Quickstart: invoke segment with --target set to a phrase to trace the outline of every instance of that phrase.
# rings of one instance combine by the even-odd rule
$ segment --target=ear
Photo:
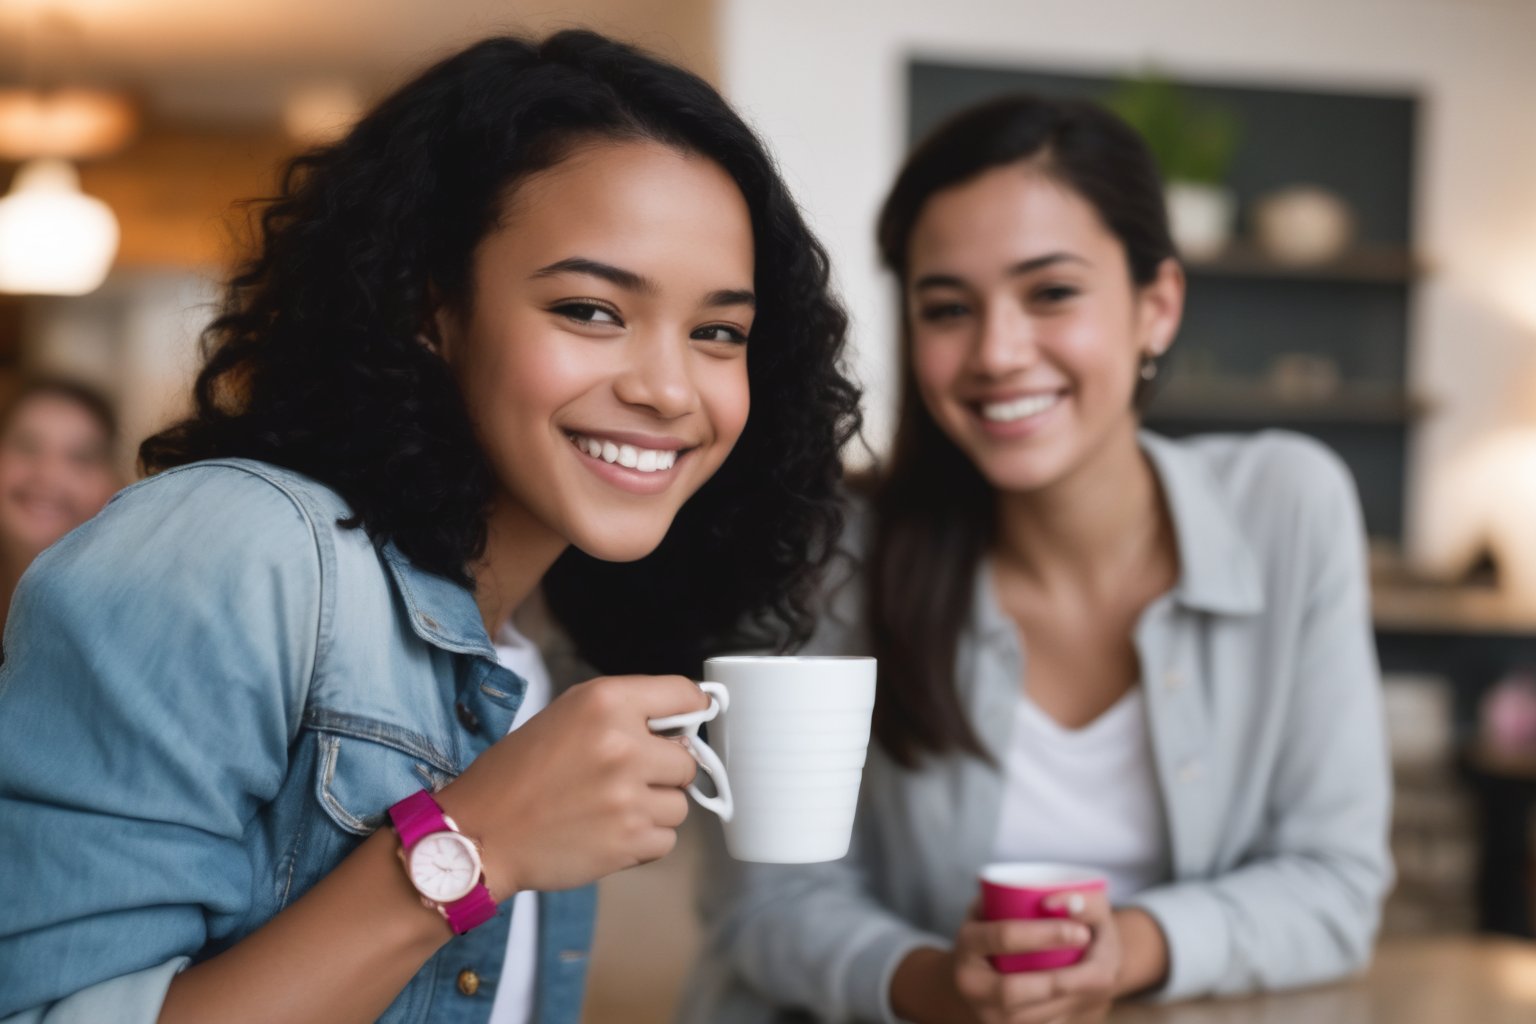
[[[429,351],[446,360],[451,360],[452,355],[457,349],[456,342],[462,332],[459,319],[437,295],[435,290],[431,289],[432,311],[416,334],[416,341]]]
[[[1171,347],[1181,322],[1186,288],[1186,281],[1182,265],[1170,256],[1162,261],[1153,280],[1139,289],[1137,300],[1137,318],[1136,331],[1139,349],[1143,354],[1155,357],[1163,355]]]

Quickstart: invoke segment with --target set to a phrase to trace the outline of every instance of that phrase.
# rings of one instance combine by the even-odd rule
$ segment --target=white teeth
[[[985,404],[980,408],[984,418],[993,422],[1011,422],[1040,414],[1057,404],[1062,396],[1058,393],[1027,396],[1007,402]]]
[[[586,455],[646,473],[670,470],[676,463],[679,454],[676,450],[658,449],[645,449],[570,433],[573,444]]]

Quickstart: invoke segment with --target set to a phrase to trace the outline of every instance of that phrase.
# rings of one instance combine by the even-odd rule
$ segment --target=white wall
[[[1154,63],[1174,75],[1258,84],[1413,89],[1423,97],[1415,235],[1434,272],[1419,294],[1414,327],[1413,386],[1438,404],[1438,414],[1418,434],[1408,522],[1420,560],[1431,562],[1464,545],[1471,515],[1435,485],[1458,453],[1497,426],[1536,415],[1536,3],[1523,0],[1092,0],[723,0],[721,53],[725,91],[774,146],[793,188],[834,257],[845,298],[856,320],[857,367],[870,391],[871,437],[881,444],[889,437],[894,386],[893,300],[876,266],[871,230],[878,204],[905,150],[905,62],[912,56],[1120,73]]]

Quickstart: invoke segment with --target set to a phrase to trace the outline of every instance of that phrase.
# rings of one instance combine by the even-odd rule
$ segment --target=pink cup
[[[1106,891],[1107,883],[1103,875],[1091,869],[1058,864],[1038,863],[998,863],[986,866],[980,873],[981,918],[990,921],[1069,917],[1068,910],[1045,907],[1045,899],[1056,894],[1075,892],[1085,893]],[[1003,974],[1068,967],[1080,961],[1085,952],[1084,948],[1066,947],[990,957],[993,967]]]

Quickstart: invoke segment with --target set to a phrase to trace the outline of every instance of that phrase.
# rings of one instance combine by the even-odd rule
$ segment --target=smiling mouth
[[[1060,391],[1046,394],[1038,394],[1025,396],[1000,402],[990,402],[976,403],[972,406],[984,420],[995,423],[1012,423],[1042,414],[1057,405],[1065,396]]]
[[[650,449],[567,431],[566,436],[579,451],[592,458],[641,473],[661,473],[673,469],[678,460],[694,449],[688,448],[679,450],[669,449]]]

